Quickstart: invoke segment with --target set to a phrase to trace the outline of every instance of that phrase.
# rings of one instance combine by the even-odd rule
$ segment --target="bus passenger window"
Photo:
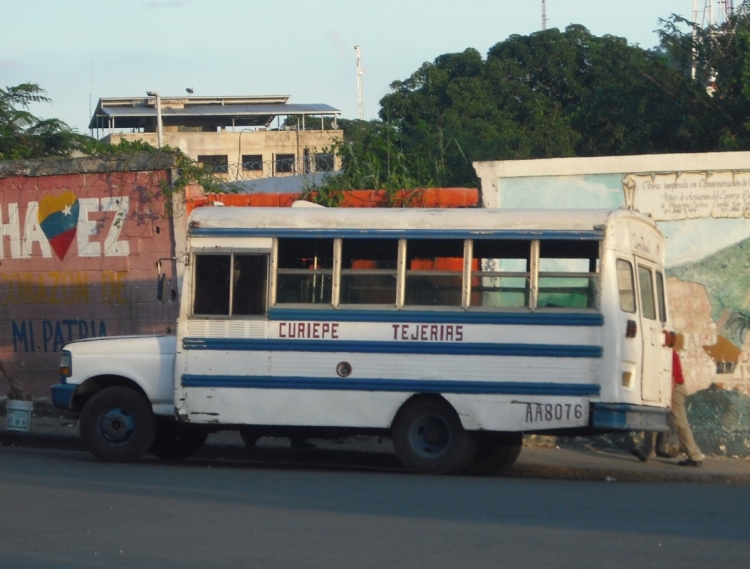
[[[407,245],[407,252],[405,294],[405,305],[414,306],[462,306],[463,258],[464,244],[463,240],[422,239],[424,240],[408,240]]]
[[[652,272],[649,268],[639,265],[638,268],[638,275],[642,314],[646,318],[652,320],[656,320],[656,309],[654,292],[652,280]]]
[[[211,316],[228,316],[230,303],[230,277],[231,255],[206,255],[195,255],[194,267],[193,314]]]
[[[619,292],[620,304],[621,309],[625,312],[632,313],[636,313],[635,295],[635,291],[632,266],[630,262],[622,259],[617,259],[616,265],[617,271],[617,279]]]
[[[473,247],[472,272],[470,306],[514,308],[529,307],[529,270],[531,242],[527,240],[474,240]]]
[[[232,316],[264,315],[266,311],[266,306],[268,275],[268,255],[241,255],[235,254],[233,258],[233,275]]]
[[[537,308],[594,308],[598,307],[599,241],[559,240],[542,240],[540,243],[538,291]]]
[[[340,290],[339,305],[353,304],[358,305],[396,305],[396,293],[398,250],[398,239],[343,239],[342,244]]]
[[[332,304],[333,239],[327,238],[290,238],[278,240],[277,274],[276,283],[276,304]]]

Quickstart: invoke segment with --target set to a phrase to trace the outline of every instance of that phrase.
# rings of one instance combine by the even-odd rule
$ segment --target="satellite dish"
[[[193,94],[193,92],[194,92],[192,88],[186,88],[186,92],[189,94]]]

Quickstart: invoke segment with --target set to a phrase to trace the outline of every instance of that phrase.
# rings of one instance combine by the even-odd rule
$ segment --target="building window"
[[[295,154],[275,154],[275,173],[295,173]]]
[[[334,157],[332,153],[320,153],[315,155],[315,170],[319,172],[334,171]]]
[[[197,161],[202,164],[204,168],[214,173],[228,173],[228,155],[198,155]]]
[[[242,169],[245,171],[263,171],[263,162],[262,155],[242,155]]]

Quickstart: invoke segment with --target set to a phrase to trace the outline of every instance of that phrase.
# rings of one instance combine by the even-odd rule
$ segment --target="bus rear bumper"
[[[628,404],[604,403],[593,403],[591,407],[591,427],[597,430],[649,431],[669,432],[668,418],[671,411],[667,408],[662,408]]]

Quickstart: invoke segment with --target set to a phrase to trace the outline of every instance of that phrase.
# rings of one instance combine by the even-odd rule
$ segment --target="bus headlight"
[[[63,351],[61,355],[60,366],[60,374],[61,378],[70,377],[72,374],[72,357],[71,353],[67,351]]]

